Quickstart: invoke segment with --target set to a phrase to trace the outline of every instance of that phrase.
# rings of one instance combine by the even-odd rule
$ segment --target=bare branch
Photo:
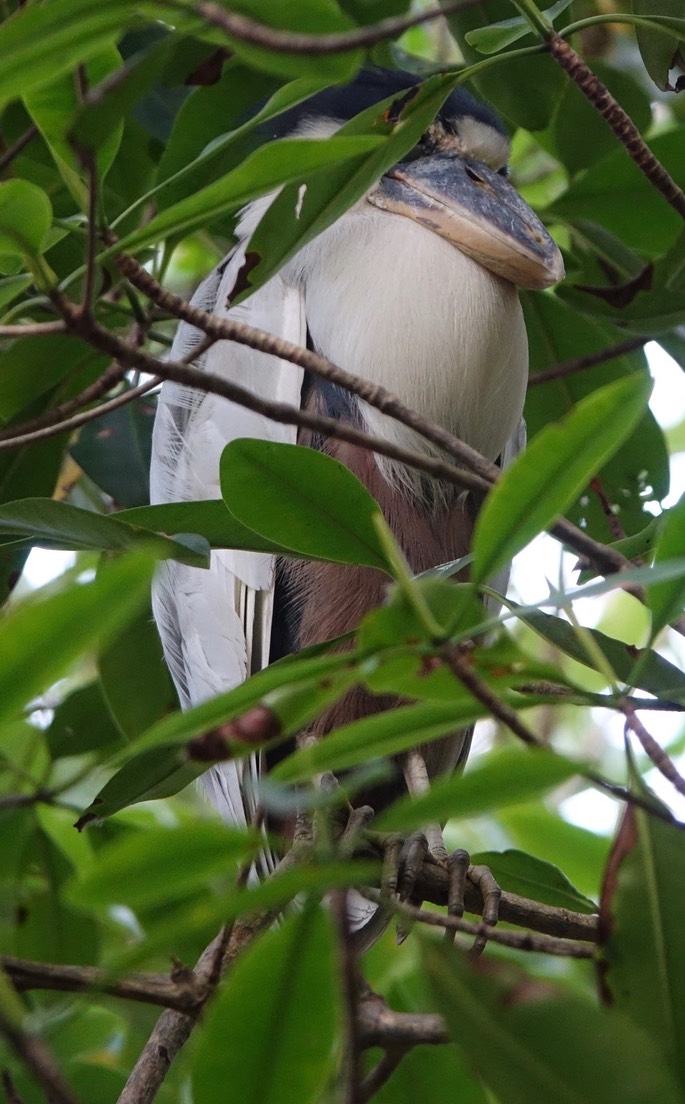
[[[626,728],[635,733],[649,759],[656,768],[673,786],[678,793],[685,796],[685,778],[680,774],[671,758],[661,746],[647,730],[640,720],[635,711],[634,704],[627,700],[623,706],[623,711],[626,717]]]
[[[561,362],[545,370],[532,374],[529,378],[528,386],[532,387],[553,380],[564,378],[640,349],[651,339],[647,337],[635,336],[608,348],[595,353]]]
[[[0,155],[0,173],[4,171],[23,150],[39,133],[38,128],[33,122],[9,147],[7,147]]]
[[[219,28],[232,38],[268,49],[292,54],[323,55],[345,52],[364,47],[368,47],[398,36],[413,27],[478,4],[482,0],[445,0],[440,7],[406,16],[386,18],[370,26],[358,28],[348,31],[326,34],[309,34],[292,32],[263,24],[236,12],[232,12],[208,0],[202,0],[195,6],[198,13],[209,23]]]
[[[22,324],[0,325],[0,339],[5,338],[20,338],[30,336],[53,335],[67,332],[67,325],[62,319],[41,323],[28,323]]]

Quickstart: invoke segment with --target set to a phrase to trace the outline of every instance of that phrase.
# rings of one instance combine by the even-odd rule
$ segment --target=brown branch
[[[97,992],[132,1001],[160,1006],[193,1015],[197,1013],[207,996],[207,988],[196,977],[183,975],[169,978],[160,974],[135,974],[115,980],[105,969],[83,966],[41,963],[8,956],[0,956],[0,964],[18,991],[43,990],[80,993],[87,992]]]
[[[656,768],[673,786],[678,793],[685,796],[685,778],[680,774],[671,758],[667,753],[648,731],[637,716],[633,703],[626,701],[623,706],[623,711],[626,717],[626,728],[632,731],[637,737],[645,753]]]
[[[38,128],[33,122],[0,156],[0,173],[2,173],[23,150],[39,133]]]
[[[359,1012],[359,1026],[362,1043],[365,1048],[375,1047],[407,1049],[415,1045],[441,1045],[448,1042],[449,1038],[442,1017],[436,1014],[425,1014],[403,1013],[391,1010],[379,994],[369,993],[362,1001]]]
[[[55,433],[62,433],[64,429],[64,422],[73,412],[81,409],[109,391],[121,381],[127,369],[119,363],[113,363],[91,384],[70,399],[32,419],[0,431],[0,448],[9,444],[13,447],[18,447],[34,439],[34,435],[47,428],[55,427]]]
[[[386,18],[373,25],[340,32],[325,34],[312,34],[292,32],[260,23],[246,16],[228,10],[209,0],[203,0],[195,6],[197,11],[210,25],[218,27],[231,37],[263,48],[291,54],[324,55],[350,51],[363,47],[367,47],[398,36],[408,29],[478,4],[482,0],[446,0],[440,7],[406,16]]]
[[[151,380],[123,392],[91,409],[64,420],[56,424],[48,424],[45,428],[36,430],[5,440],[0,432],[0,452],[23,446],[71,431],[131,402],[148,393],[160,384],[161,380],[158,376]],[[48,415],[55,412],[49,410]]]
[[[347,902],[348,895],[345,889],[337,889],[332,895],[333,912],[338,939],[338,953],[343,1004],[345,1039],[344,1071],[343,1076],[344,1094],[342,1098],[345,1104],[364,1104],[361,1092],[361,1049],[359,1033],[358,1014],[360,991],[357,956],[351,932]]]
[[[53,335],[67,332],[67,325],[62,319],[41,323],[33,323],[0,325],[0,339],[5,338],[20,338],[30,336]]]
[[[21,1029],[4,1011],[0,1011],[0,1033],[4,1035],[9,1047],[24,1064],[33,1080],[42,1087],[50,1104],[78,1104],[77,1098],[63,1076],[51,1051],[43,1039],[31,1032]]]
[[[558,363],[549,368],[533,374],[529,377],[528,387],[530,387],[553,380],[564,378],[640,349],[653,338],[636,336],[608,348],[595,353]]]
[[[547,41],[551,55],[605,120],[630,157],[653,186],[679,214],[685,220],[685,194],[652,152],[630,118],[604,85],[569,44],[557,32],[552,32]]]
[[[442,653],[444,661],[471,694],[486,707],[489,713],[507,727],[515,735],[529,746],[541,747],[541,743],[531,730],[523,723],[515,710],[497,696],[491,688],[476,675],[469,661],[468,655],[455,646],[446,646]]]
[[[408,1046],[400,1047],[394,1047],[388,1046],[382,1057],[374,1068],[369,1072],[360,1085],[360,1096],[362,1104],[366,1104],[390,1078],[401,1062],[406,1053],[413,1048]]]

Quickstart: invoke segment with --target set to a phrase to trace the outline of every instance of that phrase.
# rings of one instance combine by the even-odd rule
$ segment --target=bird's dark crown
[[[273,138],[283,137],[310,118],[327,118],[346,122],[367,108],[396,93],[400,94],[421,83],[422,77],[405,71],[372,67],[361,70],[353,81],[344,85],[336,85],[322,91],[279,116],[273,123],[271,129]],[[455,132],[458,118],[468,117],[506,136],[506,131],[499,117],[493,109],[477,100],[465,89],[460,87],[450,92],[436,119],[447,132]]]

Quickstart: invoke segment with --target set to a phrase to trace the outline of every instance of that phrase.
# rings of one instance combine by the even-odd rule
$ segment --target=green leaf
[[[372,136],[352,137],[336,137],[322,141],[297,138],[279,140],[260,147],[239,166],[222,179],[214,181],[156,215],[143,227],[124,237],[116,246],[116,251],[136,252],[169,236],[185,234],[204,226],[221,215],[234,211],[256,197],[266,194],[293,180],[301,180],[309,174],[314,174],[337,162],[357,158],[379,146],[380,139]]]
[[[290,551],[277,542],[261,536],[237,520],[229,511],[221,499],[190,502],[179,502],[132,508],[118,512],[117,519],[137,527],[165,533],[196,533],[202,536],[212,548],[241,549],[278,554]]]
[[[330,919],[323,909],[310,905],[259,940],[236,963],[226,983],[208,1011],[193,1058],[193,1098],[197,1104],[219,1104],[226,1099],[226,1086],[238,1086],[241,1104],[311,1104],[322,1099],[323,1088],[334,1069],[334,1042],[340,1018],[337,976]]]
[[[491,813],[496,809],[520,803],[543,794],[584,770],[582,766],[546,750],[534,748],[529,749],[509,748],[487,756],[483,762],[463,774],[439,778],[432,783],[430,791],[418,797],[401,799],[378,820],[378,827],[381,831],[400,829],[408,831],[434,821],[443,822],[452,818],[461,819]]]
[[[502,63],[489,70],[478,73],[473,77],[473,84],[477,94],[514,124],[532,131],[544,130],[556,113],[567,79],[558,66],[548,57],[529,56],[510,59],[507,55],[511,47],[506,47],[497,60]],[[465,6],[448,17],[448,23],[456,38],[467,66],[482,61],[482,56],[474,46],[470,45],[470,37],[474,31],[489,27],[495,22],[510,19],[513,5],[507,0],[488,0],[488,2]],[[568,21],[565,17],[560,20],[560,28]]]
[[[240,438],[230,443],[223,452],[221,460],[221,484],[224,500],[231,513],[243,524],[257,532],[305,556],[389,570],[385,554],[374,527],[374,518],[380,515],[380,508],[361,482],[340,462],[322,453],[300,446]]]
[[[45,139],[59,171],[72,194],[83,210],[87,210],[88,200],[88,182],[80,159],[68,139],[69,130],[80,103],[80,97],[73,73],[59,77],[56,81],[32,90],[25,98],[27,111]],[[87,87],[99,82],[119,66],[121,58],[117,50],[111,46],[92,57],[82,68]],[[115,158],[121,140],[122,124],[118,120],[102,136],[95,162],[100,182],[104,179]]]
[[[153,621],[151,607],[147,606],[101,652],[99,658],[101,685],[110,709],[121,731],[130,739],[138,736],[159,720],[175,711],[178,705],[178,700],[171,677],[165,664],[159,635]]]
[[[560,866],[568,877],[586,893],[595,895],[601,878],[609,848],[609,839],[563,820],[560,815],[538,802],[508,807],[499,812],[498,821],[509,838],[517,847],[534,852],[539,857]]]
[[[99,749],[106,749],[110,753],[121,745],[121,735],[113,721],[99,682],[95,681],[73,692],[56,709],[51,723],[45,734],[51,755],[55,758],[80,754]]]
[[[492,962],[478,969],[444,943],[421,939],[422,961],[440,1010],[444,1013],[452,1039],[461,1047],[501,1104],[631,1104],[643,1104],[650,1099],[663,1104],[679,1104],[683,1099],[651,1040],[622,1017],[599,1010],[589,998],[513,968]]]
[[[97,378],[107,365],[109,360],[94,351],[84,342],[69,335],[56,334],[49,337],[50,356],[46,356],[46,338],[42,336],[28,336],[12,343],[2,354],[0,361],[0,418],[4,423],[9,422],[38,399],[45,396],[44,401],[49,401],[49,393],[66,381],[81,380],[84,374],[92,372],[92,379]]]
[[[652,615],[651,638],[654,639],[658,634],[672,619],[680,614],[685,600],[685,578],[668,581],[650,583],[646,588],[647,599]],[[664,517],[656,547],[654,563],[654,567],[685,555],[685,494],[677,504],[668,511]]]
[[[658,25],[653,24],[649,26],[639,25],[635,27],[637,42],[645,68],[657,86],[663,91],[672,91],[673,87],[669,80],[669,71],[677,65],[678,41],[670,34],[666,33],[667,23],[662,30],[657,29]],[[682,5],[680,0],[660,0],[656,6],[654,0],[632,0],[632,11],[634,15],[648,18],[655,16],[655,6],[659,7],[658,16],[673,16],[673,26],[682,26],[681,37],[685,27],[685,22],[682,18]]]
[[[27,538],[40,547],[76,550],[121,551],[143,546],[163,558],[172,558],[203,568],[207,563],[207,555],[194,548],[146,530],[141,530],[114,517],[99,514],[47,498],[28,498],[0,506],[0,537],[18,537]]]
[[[82,427],[77,440],[70,448],[71,455],[91,479],[112,498],[116,507],[134,508],[149,503],[149,477],[152,430],[156,406],[147,395],[107,413]],[[131,384],[125,383],[120,392],[131,391]]]
[[[601,975],[607,1000],[646,1031],[680,1080],[681,1090],[685,1094],[685,1056],[682,1043],[685,1036],[685,996],[678,982],[685,970],[685,944],[682,938],[683,890],[685,883],[685,836],[682,825],[668,822],[630,805],[626,810],[607,865],[601,903],[602,962]]]
[[[8,719],[14,716],[36,696],[47,691],[56,680],[68,672],[78,658],[104,645],[131,620],[147,600],[153,563],[150,553],[139,552],[104,565],[96,579],[87,583],[69,583],[56,592],[38,592],[13,608],[0,623],[0,717]]]
[[[100,822],[120,811],[138,802],[168,797],[178,793],[202,774],[206,768],[206,764],[189,764],[183,749],[177,745],[166,747],[161,745],[135,755],[104,785],[78,819],[75,826],[80,830],[95,822]]]
[[[651,651],[636,654],[636,649],[600,631],[584,626],[583,633],[591,635],[596,645],[606,657],[612,669],[619,679],[627,685],[634,685],[660,698],[681,701],[685,695],[685,673],[658,653]],[[586,651],[582,639],[569,622],[557,617],[537,611],[529,611],[521,614],[521,619],[541,636],[579,662],[595,670],[594,657]],[[673,582],[656,584],[665,587],[673,587]],[[682,587],[682,577],[674,585]],[[635,664],[639,658],[639,669]]]
[[[488,710],[464,689],[457,687],[453,699],[447,704],[431,702],[401,707],[366,717],[340,727],[313,746],[302,747],[275,768],[271,776],[277,780],[291,782],[311,777],[320,771],[342,771],[380,757],[391,756],[458,731],[486,714]]]
[[[504,20],[466,32],[465,37],[466,42],[481,53],[487,55],[496,53],[526,36],[535,33],[529,21],[523,16],[517,16]],[[559,1],[541,13],[552,23],[556,17],[570,6],[572,0],[557,0]]]
[[[587,168],[552,204],[549,213],[567,220],[587,219],[599,223],[618,237],[625,244],[653,258],[669,250],[682,229],[682,220],[651,184],[622,147]],[[682,187],[685,180],[685,130],[681,127],[650,139],[649,146],[655,156]],[[640,218],[634,216],[639,210]]]
[[[171,828],[148,828],[143,832],[130,833],[98,851],[97,864],[70,885],[65,895],[72,904],[88,910],[123,904],[135,909],[180,899],[197,890],[219,875],[235,875],[239,863],[254,854],[260,842],[254,834],[231,829],[215,820]]]
[[[624,532],[630,536],[654,520],[650,502],[662,499],[669,491],[669,457],[662,432],[648,407],[635,431],[603,466],[598,474],[604,494],[612,506]],[[625,339],[625,333],[604,320],[584,317],[556,296],[524,294],[522,298],[529,343],[531,369],[534,373],[579,356],[584,357],[612,347]],[[571,411],[574,405],[601,387],[631,374],[644,374],[648,367],[645,351],[639,350],[594,366],[591,371],[579,372],[529,388],[524,411],[529,435],[532,439],[551,422]],[[614,539],[600,495],[592,492],[580,495],[567,514],[568,518],[603,544]],[[595,241],[598,235],[595,225],[584,235]],[[640,449],[634,448],[635,439],[640,441]]]
[[[0,183],[0,272],[5,263],[13,258],[32,258],[42,253],[52,221],[52,209],[49,198],[42,189],[25,180],[8,180]]]
[[[504,473],[487,498],[478,518],[473,541],[473,581],[483,581],[505,565],[539,532],[554,522],[574,500],[601,466],[630,435],[642,414],[651,390],[651,380],[643,375],[630,377],[600,389],[578,404],[565,420],[540,431],[528,448]]]
[[[503,852],[487,851],[471,855],[471,863],[487,866],[503,890],[556,907],[587,914],[597,913],[597,907],[593,901],[579,892],[558,867],[521,850],[509,849]]]

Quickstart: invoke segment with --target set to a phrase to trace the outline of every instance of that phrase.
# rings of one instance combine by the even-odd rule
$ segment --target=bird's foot
[[[432,862],[443,867],[448,875],[447,917],[461,918],[465,910],[465,896],[467,881],[476,887],[483,900],[483,924],[493,928],[497,924],[501,890],[488,867],[471,865],[469,853],[462,849],[448,853],[442,841],[442,832],[439,840],[428,840],[435,834],[429,829],[422,832],[416,832],[405,839],[395,835],[386,837],[383,843],[382,897],[388,900],[396,893],[400,901],[419,907],[422,903],[421,895],[417,892],[422,864]],[[471,951],[472,956],[479,956],[487,944],[487,932],[481,932],[475,939]],[[400,921],[396,928],[398,944],[404,942],[412,926],[411,921]],[[455,929],[447,926],[444,936],[450,941],[454,940]]]

